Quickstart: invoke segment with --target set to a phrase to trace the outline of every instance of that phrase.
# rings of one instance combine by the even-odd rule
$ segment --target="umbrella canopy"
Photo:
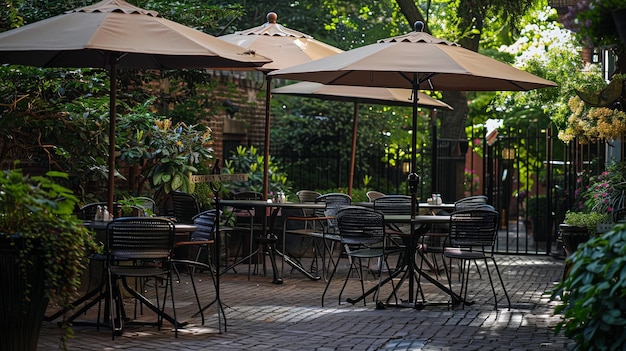
[[[112,207],[114,191],[116,91],[116,68],[147,69],[209,68],[216,69],[251,69],[272,61],[267,58],[250,52],[240,47],[230,44],[204,33],[163,18],[156,12],[139,8],[121,0],[105,0],[90,6],[76,9],[64,14],[8,31],[0,33],[0,63],[6,63],[45,67],[81,67],[108,68],[110,72],[110,109],[108,199],[109,207]]]
[[[277,14],[271,11],[267,16],[267,22],[260,26],[218,37],[221,39],[272,59],[272,62],[263,65],[259,70],[263,71],[266,75],[265,131],[264,136],[264,164],[263,195],[267,199],[269,183],[270,129],[271,78],[266,74],[271,71],[314,61],[326,57],[343,52],[342,50],[316,40],[312,37],[303,33],[284,27],[277,23]]]
[[[266,63],[259,69],[266,72],[289,67],[316,60],[339,53],[344,51],[319,41],[308,35],[285,27],[277,23],[277,17],[276,13],[270,12],[267,16],[267,22],[260,26],[218,37],[220,39],[225,41],[242,47],[272,59],[272,62]]]
[[[325,85],[320,83],[310,82],[301,82],[277,88],[273,90],[273,94],[282,94],[313,98],[341,101],[394,106],[411,106],[413,102],[411,89],[383,88],[376,87]],[[418,95],[421,106],[448,109],[452,109],[452,107],[444,102],[433,98],[420,91]]]
[[[358,121],[358,103],[401,106],[411,106],[413,102],[411,89],[401,89],[370,87],[353,86],[325,85],[319,83],[309,82],[301,82],[274,89],[273,94],[285,94],[311,98],[344,101],[351,101],[354,103],[353,126],[350,168],[350,173],[348,181],[348,195],[352,196],[352,191],[354,179],[355,162],[356,154],[356,136]],[[434,108],[452,109],[452,107],[445,103],[429,96],[422,92],[418,92],[419,98],[423,106]]]
[[[199,31],[161,17],[157,12],[139,8],[121,0],[105,0],[93,5],[73,10],[67,13],[11,30],[0,34],[0,50],[2,62],[41,67],[109,67],[111,54],[118,58],[117,66],[122,68],[141,69],[222,68],[226,69],[247,68],[260,66],[271,61],[265,57],[258,55]]]
[[[416,161],[418,90],[463,91],[491,91],[506,90],[517,91],[556,86],[555,83],[517,69],[509,65],[464,48],[455,43],[434,37],[422,32],[424,25],[419,20],[415,25],[415,31],[408,34],[380,40],[376,43],[361,47],[309,63],[270,72],[268,76],[286,79],[302,80],[334,85],[369,86],[395,88],[409,88],[413,90],[412,163],[409,181],[411,192],[415,193],[419,177],[415,174]]]
[[[440,39],[420,31],[415,31],[408,34],[381,40],[376,43],[351,50],[335,56],[300,65],[287,68],[272,72],[268,75],[279,78],[318,82],[323,84],[401,88],[447,91],[490,91],[509,90],[513,91],[528,90],[557,85],[552,82],[483,55],[464,48],[455,43]]]

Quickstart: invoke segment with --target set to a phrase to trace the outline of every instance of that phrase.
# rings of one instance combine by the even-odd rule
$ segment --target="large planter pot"
[[[569,256],[576,251],[577,247],[582,243],[586,242],[590,239],[590,235],[589,230],[585,227],[575,226],[563,223],[560,223],[559,227],[561,234],[561,238],[567,256]]]
[[[18,261],[18,251],[20,245],[19,241],[16,246],[11,246],[8,238],[0,237],[0,346],[0,350],[7,351],[36,351],[40,331],[48,301],[45,295],[44,278],[44,269],[42,261],[37,257],[30,257],[33,264],[27,266],[24,272]],[[29,302],[24,298],[28,292]]]

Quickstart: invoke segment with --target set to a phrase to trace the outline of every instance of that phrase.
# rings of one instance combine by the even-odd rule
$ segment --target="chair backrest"
[[[316,198],[316,203],[325,203],[325,209],[316,210],[314,215],[321,217],[333,217],[327,221],[328,228],[325,229],[330,232],[337,231],[337,226],[336,215],[338,210],[343,207],[351,205],[351,198],[349,195],[341,193],[327,193],[329,194],[324,194]]]
[[[322,195],[319,192],[310,190],[301,190],[296,193],[296,195],[300,203],[313,202],[315,202],[318,197]]]
[[[108,224],[107,228],[108,236],[107,247],[109,252],[113,258],[122,260],[143,259],[155,260],[162,259],[167,259],[170,255],[175,239],[175,228],[173,223],[167,219],[156,217],[126,217],[115,219]]]
[[[77,218],[83,220],[93,220],[97,211],[99,205],[103,210],[105,206],[109,206],[107,202],[93,202],[80,207],[76,214]],[[120,209],[120,205],[116,203],[113,203],[114,209],[112,214],[116,217]],[[108,207],[107,210],[111,210]]]
[[[411,197],[404,195],[387,195],[377,198],[373,201],[374,205],[374,209],[384,214],[403,215],[411,215]],[[416,206],[420,206],[419,205],[416,201]]]
[[[370,245],[384,242],[385,232],[385,225],[384,216],[381,212],[368,208],[357,206],[347,206],[338,210],[336,215],[339,232],[343,244],[352,245]]]
[[[197,199],[192,195],[178,190],[170,192],[171,201],[173,212],[172,210],[172,215],[176,218],[176,222],[181,223],[185,223],[189,224],[193,223],[193,217],[200,213],[200,207]]]
[[[386,195],[385,194],[381,192],[375,191],[368,191],[366,194],[367,197],[370,202],[372,202],[378,198],[379,198]]]
[[[474,195],[476,196],[471,196],[463,198],[458,200],[454,203],[455,207],[455,211],[471,208],[481,205],[487,204],[487,200],[488,200],[487,196],[483,195]]]
[[[319,192],[310,190],[301,190],[296,193],[296,194],[300,203],[305,203],[309,202],[314,203],[318,197],[322,195]],[[315,215],[315,210],[311,209],[303,209],[302,211],[304,216],[310,217]]]
[[[193,217],[193,222],[196,228],[190,237],[190,241],[208,241],[214,239],[215,231],[215,225],[217,218],[217,210],[213,209],[211,210],[204,211]]]
[[[494,247],[497,237],[499,221],[499,213],[495,210],[474,208],[452,212],[450,220],[449,236],[448,238],[451,245],[457,247]]]

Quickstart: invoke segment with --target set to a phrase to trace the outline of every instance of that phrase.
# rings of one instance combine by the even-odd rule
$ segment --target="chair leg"
[[[461,293],[463,294],[462,309],[464,309],[465,305],[465,301],[467,301],[467,295],[468,289],[469,277],[471,262],[468,260],[461,260],[462,270],[460,272],[466,276],[461,280]],[[475,259],[473,263],[476,263]],[[466,266],[467,263],[467,268]]]
[[[497,264],[495,260],[495,258],[491,257],[492,262],[493,261],[495,269],[502,287],[504,293],[507,300],[509,311],[511,308],[511,304],[510,299],[507,292]],[[497,298],[495,293],[495,289],[491,280],[491,276],[488,268],[487,272],[488,271],[489,276],[492,287],[492,289],[494,296],[495,309],[497,309]],[[485,263],[487,266],[487,258],[485,258]]]
[[[327,239],[323,238],[321,239],[322,249],[322,263],[324,267],[324,269],[323,267],[324,272],[329,272],[332,263],[333,267],[337,264],[336,263],[333,259],[334,246],[334,242],[329,243]],[[324,277],[325,279],[328,277]]]
[[[469,271],[472,263],[468,260],[458,259],[459,269],[459,273],[460,287],[459,292],[456,296],[462,297],[462,309],[464,309],[467,298],[467,290],[469,278]],[[449,264],[450,270],[444,263],[444,267],[448,281],[448,286],[450,293],[450,303],[449,308],[454,310],[455,298],[452,287],[452,258],[449,258]],[[444,261],[445,263],[445,256]]]
[[[178,322],[176,312],[175,303],[175,299],[173,285],[173,274],[172,276],[171,270],[168,274],[168,278],[169,284],[172,303],[172,308],[173,318],[175,322],[174,324],[175,332],[175,338],[179,337],[178,336]],[[165,297],[164,299],[164,305],[165,303]],[[195,288],[194,286],[194,290],[195,292]]]
[[[444,268],[445,272],[448,282],[448,286],[450,293],[450,302],[448,306],[450,311],[451,310],[452,310],[454,306],[454,299],[451,282],[451,259],[449,259],[449,263],[447,266],[445,262],[446,257],[442,255],[442,261],[444,265]],[[450,270],[447,269],[450,264]]]
[[[340,260],[340,257],[338,257],[337,261],[331,273],[330,277],[329,277],[325,288],[322,295],[321,300],[321,304],[323,308],[324,305],[324,301],[325,295],[328,289],[333,277],[336,272],[336,270]]]
[[[205,324],[204,311],[202,310],[202,306],[200,302],[195,283],[194,271],[195,269],[190,266],[188,266],[189,270],[189,274],[192,285],[196,302],[198,306],[200,315],[201,317],[201,324],[203,325]],[[211,276],[213,279],[213,276],[211,272]]]
[[[345,279],[342,287],[339,294],[338,299],[339,304],[341,304],[341,299],[343,291],[344,291],[348,281],[350,278],[352,271],[356,271],[359,280],[361,285],[363,295],[365,294],[364,283],[363,267],[361,258],[354,258],[349,256],[350,260],[350,267]],[[366,307],[366,299],[363,299],[364,305]],[[368,261],[369,263],[369,258]],[[369,265],[368,268],[369,270]]]

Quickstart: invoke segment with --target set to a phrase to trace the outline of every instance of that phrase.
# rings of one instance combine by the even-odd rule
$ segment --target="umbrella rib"
[[[353,70],[349,70],[351,71],[346,71],[336,77],[327,83],[325,84],[329,84],[331,85],[345,76],[355,71]]]
[[[514,81],[509,81],[510,83],[518,88],[523,91],[528,91],[529,89],[523,87]]]
[[[440,73],[434,72],[430,72],[426,77],[422,79],[418,79],[418,87],[419,85],[420,87],[423,82],[428,81],[429,86],[430,90],[435,90],[430,79],[438,75]],[[413,79],[403,72],[397,72],[412,85],[413,83]]]
[[[434,88],[432,84],[431,79],[432,78],[438,75],[440,73],[432,72],[423,80],[419,82],[419,84],[420,86],[422,82],[427,81],[428,81],[429,86],[430,90],[434,90]]]
[[[413,85],[413,81],[412,77],[407,76],[404,71],[400,71],[398,72],[397,72],[400,76],[407,80],[408,83],[412,85]]]

